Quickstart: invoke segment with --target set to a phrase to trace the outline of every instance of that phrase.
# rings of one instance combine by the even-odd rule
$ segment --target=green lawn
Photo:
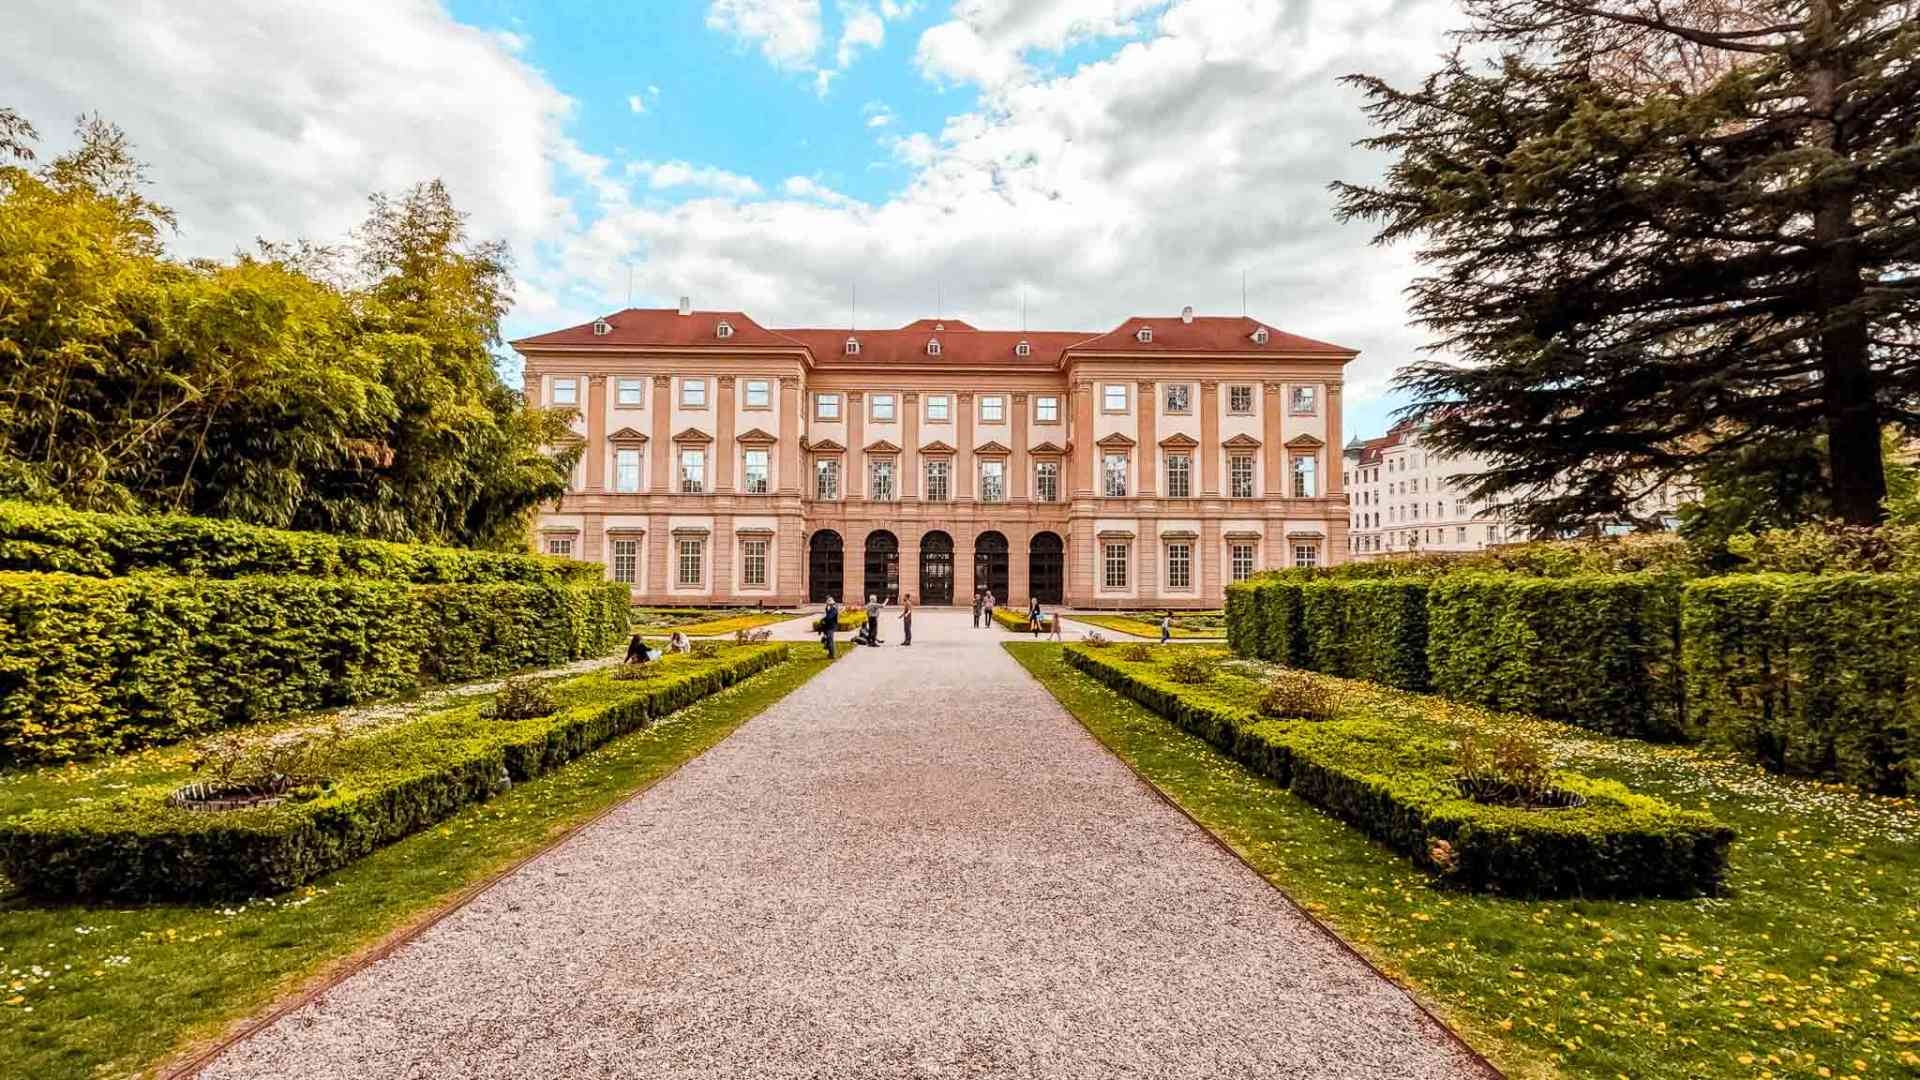
[[[656,781],[822,670],[828,661],[815,651],[797,650],[794,660],[682,710],[649,729],[623,737],[539,780],[527,783],[290,894],[242,903],[115,908],[40,905],[16,895],[0,901],[0,963],[8,983],[0,1008],[0,1075],[43,1078],[120,1075],[147,1068],[258,1010],[270,1001],[449,901],[465,887],[543,847],[564,830]],[[14,812],[75,782],[97,782],[132,764],[106,763],[12,775],[0,781],[0,813]]]
[[[1008,642],[1007,647],[1090,731],[1286,892],[1437,1008],[1474,1045],[1515,1076],[1605,1077],[1908,1076],[1920,1074],[1920,806],[1767,774],[1754,766],[1691,748],[1616,739],[1537,719],[1507,716],[1359,683],[1344,684],[1350,699],[1388,716],[1445,710],[1449,719],[1488,727],[1519,726],[1544,739],[1567,767],[1710,813],[1739,830],[1724,896],[1686,901],[1516,901],[1442,890],[1411,864],[1059,661],[1059,646]]]
[[[1072,614],[1067,616],[1069,622],[1078,622],[1129,635],[1158,639],[1160,632],[1157,616],[1112,614],[1107,615],[1087,614]],[[1182,626],[1177,615],[1169,635],[1175,639],[1212,638],[1224,638],[1224,630],[1214,629],[1196,629]]]

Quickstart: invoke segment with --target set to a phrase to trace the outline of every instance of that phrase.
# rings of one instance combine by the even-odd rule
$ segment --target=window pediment
[[[743,444],[752,445],[773,445],[778,441],[775,436],[757,427],[748,430],[736,436],[736,441]]]
[[[997,441],[991,440],[976,447],[973,452],[978,456],[1007,456],[1011,454],[1011,449]]]
[[[1160,532],[1161,540],[1199,540],[1199,533],[1192,530],[1172,530]]]
[[[1105,449],[1117,450],[1130,449],[1137,445],[1136,440],[1117,432],[1108,435],[1096,441],[1095,445]]]
[[[608,442],[617,447],[633,447],[642,445],[649,441],[649,436],[631,427],[624,427],[608,436]]]
[[[1103,530],[1096,534],[1098,539],[1105,541],[1130,541],[1135,539],[1135,532],[1128,530]]]
[[[1252,436],[1242,433],[1224,441],[1221,446],[1228,449],[1257,449],[1262,445],[1260,441]]]
[[[1289,449],[1317,449],[1326,445],[1322,440],[1310,434],[1303,433],[1282,444]]]
[[[901,447],[887,440],[881,439],[869,444],[864,448],[864,452],[871,455],[889,455],[901,453]]]
[[[1061,456],[1069,451],[1052,441],[1045,441],[1030,448],[1029,454],[1037,456]]]
[[[952,455],[958,452],[953,446],[943,441],[936,440],[922,446],[919,452],[924,455]]]
[[[1199,446],[1199,441],[1183,433],[1175,433],[1160,441],[1158,445],[1166,449],[1191,449]]]
[[[711,435],[696,428],[691,427],[683,430],[674,436],[672,441],[677,444],[709,444],[714,441]]]
[[[845,446],[831,439],[824,439],[819,441],[808,443],[804,447],[808,452],[824,454],[845,452]]]

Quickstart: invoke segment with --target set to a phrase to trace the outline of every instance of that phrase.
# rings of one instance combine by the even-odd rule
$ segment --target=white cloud
[[[821,8],[819,0],[712,0],[706,18],[707,27],[735,37],[744,44],[757,47],[765,58],[779,68],[795,70],[810,67],[822,41]]]
[[[853,207],[862,205],[859,201],[834,190],[812,178],[801,176],[791,176],[782,184],[785,193],[796,198],[805,199],[840,207]]]
[[[626,100],[630,111],[636,114],[644,114],[647,110],[644,100],[640,94],[634,94],[628,96]]]
[[[1028,75],[1027,53],[1037,50],[1055,53],[1088,39],[1132,36],[1140,31],[1139,16],[1165,5],[1166,0],[962,0],[954,5],[953,18],[924,31],[918,46],[917,61],[923,74],[938,80],[977,84],[989,90],[1002,88]]]
[[[876,129],[886,127],[892,124],[896,118],[888,105],[879,101],[869,101],[862,109],[866,125],[869,129]]]
[[[752,178],[717,168],[675,160],[663,162],[640,161],[628,163],[625,169],[626,175],[643,181],[650,190],[660,191],[678,188],[689,188],[742,198],[758,195],[762,189]]]
[[[885,41],[885,22],[882,14],[867,3],[849,3],[843,0],[838,9],[842,19],[841,33],[836,53],[836,65],[843,70],[849,68],[861,49],[878,49]]]

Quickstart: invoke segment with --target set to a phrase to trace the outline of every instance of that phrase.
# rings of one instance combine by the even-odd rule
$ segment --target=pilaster
[[[652,452],[652,474],[649,491],[656,494],[671,493],[671,455],[673,449],[670,436],[672,378],[662,375],[652,379],[652,399],[650,445]],[[649,541],[650,548],[663,544],[663,538],[657,529]],[[656,588],[659,579],[655,577]]]
[[[1012,502],[1024,503],[1030,500],[1032,481],[1028,454],[1029,440],[1029,396],[1025,393],[1013,393],[1011,397],[1013,442],[1007,495]],[[1022,566],[1020,595],[1025,596],[1025,559],[1023,551],[1017,560]]]
[[[1200,401],[1198,405],[1200,416],[1201,496],[1216,497],[1220,494],[1220,475],[1222,464],[1222,449],[1219,434],[1220,418],[1218,382],[1214,380],[1203,380],[1200,384]]]
[[[739,455],[739,448],[735,442],[736,412],[736,376],[722,375],[717,378],[718,388],[715,417],[716,439],[713,454],[714,492],[729,495],[735,492],[734,472],[735,462]]]
[[[798,376],[782,376],[779,381],[780,389],[780,419],[777,491],[783,494],[795,495],[801,492],[802,472],[800,458],[800,441],[803,433],[800,416],[800,390]]]
[[[1158,465],[1158,439],[1156,434],[1157,382],[1141,380],[1136,385],[1137,445],[1137,495],[1148,499],[1155,496]]]
[[[606,450],[607,376],[603,374],[589,375],[586,409],[586,490],[597,494],[606,491],[607,454]]]
[[[1291,495],[1285,474],[1283,422],[1285,404],[1284,399],[1284,384],[1279,382],[1265,382],[1263,389],[1262,416],[1265,483],[1261,493],[1265,498],[1274,499]]]
[[[866,409],[864,391],[854,390],[846,394],[848,413],[847,419],[849,436],[845,462],[846,475],[842,479],[842,497],[846,500],[864,499],[866,495],[863,448],[865,444],[864,431]],[[862,559],[864,567],[864,552]]]
[[[956,395],[956,406],[958,413],[956,419],[957,445],[953,468],[955,474],[952,479],[953,496],[956,501],[973,500],[975,489],[974,466],[974,394],[970,392],[961,392]],[[958,577],[956,569],[956,599],[958,599]],[[971,567],[969,562],[968,574],[971,579]]]
[[[918,393],[910,391],[903,394],[901,399],[903,440],[896,479],[898,497],[903,501],[916,501],[920,490],[920,462],[918,450],[920,443],[920,406]],[[902,594],[906,593],[906,578],[905,551],[902,547]],[[917,584],[918,564],[916,555],[913,571]]]

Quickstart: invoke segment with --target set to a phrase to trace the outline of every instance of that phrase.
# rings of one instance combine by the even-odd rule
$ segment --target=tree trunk
[[[1853,218],[1853,193],[1851,180],[1815,182],[1814,238],[1820,261],[1814,284],[1824,408],[1829,444],[1829,472],[1836,515],[1849,524],[1872,525],[1883,520],[1886,489],[1875,381],[1869,365],[1870,331],[1863,316],[1849,310],[1865,293],[1858,262],[1858,237]],[[1844,165],[1848,157],[1845,135],[1837,122],[1838,90],[1845,76],[1833,38],[1833,0],[1811,0],[1807,25],[1808,53],[1808,103],[1817,142],[1832,155],[1832,166]]]

